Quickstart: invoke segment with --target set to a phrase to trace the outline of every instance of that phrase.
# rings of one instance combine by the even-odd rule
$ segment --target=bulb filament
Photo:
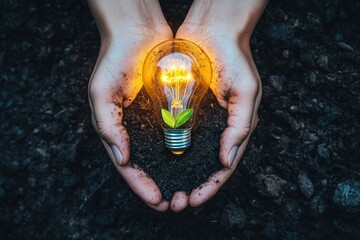
[[[171,58],[173,59],[168,59],[167,64],[168,67],[162,70],[161,79],[164,84],[169,87],[171,96],[171,113],[175,119],[177,115],[184,110],[183,101],[187,94],[188,83],[192,78],[191,70],[186,65],[184,60],[177,58]]]

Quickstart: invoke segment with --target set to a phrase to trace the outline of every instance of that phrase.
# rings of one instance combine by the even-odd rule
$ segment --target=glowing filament
[[[176,58],[173,58],[168,60],[167,64],[167,68],[161,72],[161,79],[163,83],[169,87],[172,100],[171,105],[171,112],[174,117],[179,113],[184,110],[183,107],[183,101],[187,93],[188,82],[192,79],[192,75],[188,68],[185,64],[184,60]]]

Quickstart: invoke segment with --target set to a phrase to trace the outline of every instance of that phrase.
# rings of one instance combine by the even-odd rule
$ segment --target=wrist
[[[243,41],[249,41],[255,26],[266,6],[268,0],[229,0],[225,1],[211,0],[194,0],[193,4],[183,24],[185,26],[190,29],[201,28],[208,32],[220,34],[232,38]]]
[[[89,6],[99,30],[102,39],[109,39],[124,34],[124,31],[130,31],[134,33],[138,30],[144,34],[148,31],[161,31],[161,29],[166,28],[167,24],[165,17],[164,17],[158,0],[124,0],[120,1],[116,0],[88,0]]]

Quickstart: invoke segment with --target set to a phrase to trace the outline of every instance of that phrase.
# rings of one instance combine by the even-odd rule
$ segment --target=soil
[[[342,0],[304,1],[271,1],[255,30],[251,41],[253,54],[263,83],[263,98],[259,112],[260,120],[237,171],[214,198],[198,208],[189,208],[177,214],[171,212],[159,213],[149,208],[134,194],[114,168],[91,125],[87,94],[87,83],[99,51],[99,35],[85,1],[37,1],[3,0],[0,5],[0,66],[1,70],[0,87],[0,239],[360,239],[360,124],[359,120],[360,112],[360,6],[356,1]],[[189,190],[203,181],[213,172],[221,167],[217,159],[219,134],[225,125],[226,112],[220,108],[211,92],[206,95],[197,114],[198,124],[194,129],[192,147],[181,157],[171,156],[164,147],[161,132],[151,115],[151,102],[143,89],[134,102],[125,112],[127,127],[131,135],[132,156],[158,183],[167,199],[177,189]],[[192,1],[163,0],[162,4],[166,17],[174,30],[180,25]]]
[[[153,179],[158,185],[165,199],[170,200],[174,192],[179,191],[184,191],[188,192],[204,183],[211,174],[221,169],[222,166],[218,159],[219,145],[219,138],[222,131],[226,125],[226,111],[219,106],[215,97],[211,91],[207,93],[195,115],[196,123],[192,131],[192,145],[181,155],[174,155],[165,147],[163,130],[157,122],[154,115],[154,109],[148,95],[144,89],[142,89],[135,101],[129,108],[125,110],[124,119],[126,125],[129,126],[129,133],[131,137],[131,162],[136,164],[143,168]],[[215,139],[218,141],[212,141],[209,139]]]

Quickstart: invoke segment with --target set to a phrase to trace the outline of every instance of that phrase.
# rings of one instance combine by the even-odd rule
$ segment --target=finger
[[[112,149],[113,153],[116,157],[116,162],[120,165],[124,165],[129,161],[130,151],[129,137],[127,132],[122,124],[123,112],[123,106],[129,106],[135,98],[142,86],[142,79],[141,74],[142,64],[140,64],[143,54],[140,48],[133,53],[130,58],[125,57],[128,52],[125,44],[112,43],[101,48],[98,60],[90,79],[89,88],[89,101],[95,120],[94,126],[101,138],[105,140]]]
[[[247,87],[246,91],[233,90],[229,98],[228,105],[228,111],[227,126],[223,132],[220,138],[220,145],[219,158],[222,164],[226,167],[230,167],[233,163],[240,146],[245,140],[251,132],[252,122],[254,110],[256,102],[256,98],[258,93],[258,87],[256,83],[254,87]],[[255,83],[258,81],[250,81]]]
[[[183,210],[189,205],[188,201],[189,197],[189,194],[183,191],[179,191],[181,192],[176,192],[171,200],[170,205],[170,209],[175,212],[179,212]]]
[[[240,161],[236,161],[232,166],[228,168],[224,168],[210,176],[205,183],[194,189],[191,193],[189,197],[189,202],[190,206],[195,207],[199,206],[213,197],[230,177],[233,173],[237,166]],[[243,143],[240,147],[236,155],[239,160],[244,153],[249,140],[249,136]]]
[[[155,182],[151,179],[149,175],[144,172],[140,167],[127,165],[122,167],[116,166],[118,170],[122,176],[129,186],[134,192],[137,195],[145,202],[149,204],[155,205],[160,203],[162,196],[160,190],[157,186]]]
[[[202,204],[212,198],[220,189],[231,176],[235,170],[241,158],[245,151],[250,138],[249,135],[246,140],[242,143],[235,157],[236,159],[232,166],[228,168],[223,169],[210,176],[206,182],[197,188],[192,191],[189,199],[189,203],[192,207],[196,207]],[[259,120],[257,111],[259,104],[261,100],[261,89],[256,99],[255,106],[255,110],[253,114],[253,119],[252,123],[251,132],[255,130],[258,120]]]
[[[142,169],[135,165],[127,165],[122,167],[116,166],[116,167],[133,192],[147,204],[154,205],[158,205],[162,199],[162,195],[158,187],[151,177],[142,170]]]
[[[111,149],[103,139],[102,141],[104,146],[108,154],[113,162],[116,168],[126,182],[136,195],[143,200],[146,204],[157,205],[162,201],[162,195],[158,187],[151,177],[147,174],[138,166],[129,164],[125,166],[120,166],[115,163],[116,161]]]
[[[117,169],[120,173],[129,186],[134,192],[137,195],[143,200],[146,204],[153,205],[152,208],[161,210],[165,208],[164,203],[160,205],[158,204],[161,202],[162,196],[160,190],[152,179],[140,168],[135,165],[133,166],[128,165],[126,166],[120,167],[117,159],[116,152],[114,154],[114,148],[109,146],[109,138],[103,134],[99,136],[105,137],[101,139],[105,148],[107,152]],[[98,123],[93,116],[93,124],[97,125]],[[122,151],[127,150],[122,147]]]
[[[164,200],[162,201],[158,204],[157,205],[147,204],[149,207],[157,211],[162,212],[166,211],[169,207],[169,201]]]
[[[197,188],[193,189],[189,197],[189,205],[193,207],[197,207],[199,206],[213,197],[219,190],[231,175],[233,171],[233,167],[229,167],[231,168],[225,168],[215,173],[207,179],[208,180]]]
[[[133,166],[128,165],[122,167],[116,166],[118,170],[122,176],[134,193],[140,197],[145,203],[149,204],[156,205],[160,203],[162,199],[162,195],[158,187],[155,182],[151,179],[149,175],[147,174],[140,168],[135,165]]]
[[[130,156],[130,139],[128,134],[125,128],[122,124],[123,114],[122,101],[121,97],[116,96],[116,94],[102,89],[94,88],[90,93],[91,104],[91,108],[93,112],[92,118],[94,127],[101,139],[105,141],[110,147],[115,158],[115,163],[120,166],[122,165],[126,165],[129,160]]]

